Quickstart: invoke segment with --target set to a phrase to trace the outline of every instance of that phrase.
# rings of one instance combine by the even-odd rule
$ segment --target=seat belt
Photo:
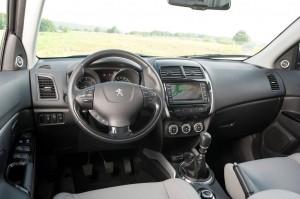
[[[244,172],[241,169],[237,163],[234,163],[233,166],[233,170],[235,173],[242,188],[246,198],[250,197],[253,193],[254,195],[254,190],[252,190],[247,181],[245,178]]]

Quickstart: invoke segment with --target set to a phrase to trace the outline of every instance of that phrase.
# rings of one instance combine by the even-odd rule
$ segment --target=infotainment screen
[[[206,85],[205,83],[193,82],[188,82],[186,83],[174,83],[168,84],[169,87],[171,92],[171,96],[174,102],[175,101],[181,101],[198,100],[202,101],[207,95],[206,94],[207,90]]]

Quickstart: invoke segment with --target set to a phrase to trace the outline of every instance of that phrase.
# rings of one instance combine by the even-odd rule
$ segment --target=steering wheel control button
[[[94,87],[90,88],[88,88],[84,90],[78,95],[76,96],[76,100],[79,104],[81,108],[86,109],[91,109],[93,108],[94,92]]]
[[[191,125],[187,123],[185,125],[184,123],[181,127],[182,132],[185,134],[187,134],[191,132]]]
[[[197,122],[199,123],[195,123],[193,127],[194,131],[197,133],[199,133],[203,131],[204,129],[203,123],[201,122]]]
[[[143,95],[144,97],[144,101],[146,102],[145,104],[146,104],[153,101],[156,96],[157,96],[155,92],[154,93],[153,89],[146,88],[142,88]]]
[[[213,192],[207,189],[203,189],[205,190],[200,191],[200,195],[201,199],[214,199],[215,198],[213,193],[211,193]]]
[[[169,125],[168,129],[168,133],[171,135],[176,135],[178,133],[179,129],[178,130],[178,125],[174,124],[170,125]]]

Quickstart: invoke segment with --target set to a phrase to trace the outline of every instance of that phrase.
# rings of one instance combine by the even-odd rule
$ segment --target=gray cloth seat
[[[238,164],[239,170],[240,170],[247,185],[251,192],[256,193],[267,190],[274,189],[284,190],[292,192],[296,194],[300,194],[300,152],[287,157],[283,157],[269,158],[242,163]],[[246,198],[240,182],[233,168],[235,166],[232,164],[226,164],[224,171],[225,182],[226,188],[230,196],[234,199],[239,199]]]
[[[198,194],[192,186],[186,182],[180,179],[171,179],[161,182],[136,184],[126,185],[108,188],[91,191],[78,194],[62,193],[56,195],[53,199],[198,199],[200,198]]]
[[[248,199],[300,199],[300,195],[293,192],[287,191],[285,190],[273,189],[270,190],[262,191],[255,194],[249,197]]]

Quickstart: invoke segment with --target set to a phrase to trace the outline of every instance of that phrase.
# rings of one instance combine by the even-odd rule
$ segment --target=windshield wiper
[[[235,59],[242,60],[246,59],[250,57],[249,55],[241,55],[235,54],[229,55],[231,54],[226,55],[222,54],[208,54],[206,55],[190,55],[182,56],[180,57],[186,58],[203,59],[228,59],[232,58]]]

